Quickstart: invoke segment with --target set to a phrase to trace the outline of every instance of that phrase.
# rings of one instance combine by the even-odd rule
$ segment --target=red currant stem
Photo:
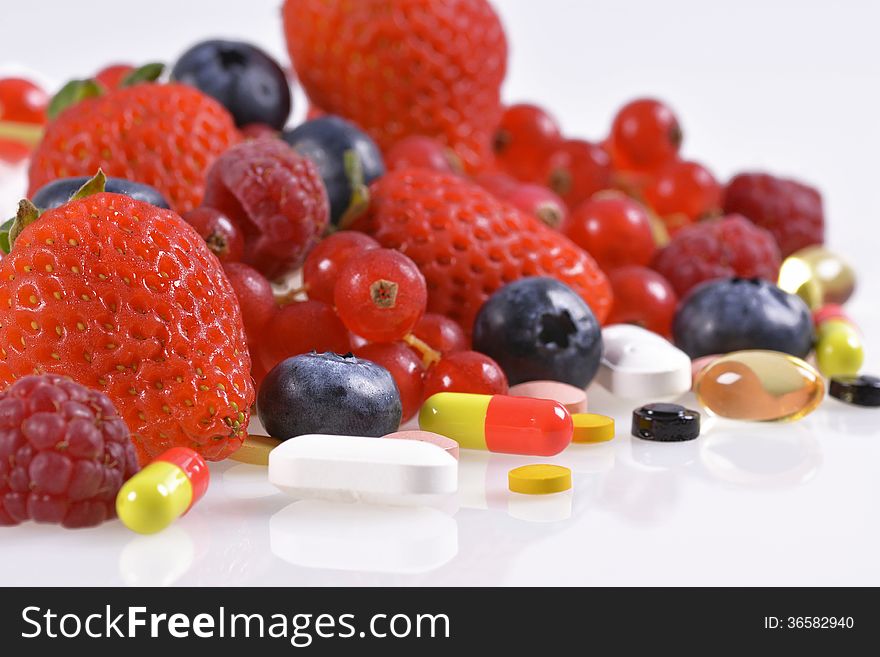
[[[11,121],[0,121],[0,139],[4,139],[22,143],[28,146],[34,146],[41,140],[44,130],[42,125]]]
[[[440,352],[434,349],[422,340],[411,333],[402,338],[404,342],[414,349],[419,352],[422,357],[423,364],[426,369],[435,363],[440,361],[442,356]]]
[[[295,288],[284,293],[276,296],[276,302],[282,306],[287,305],[294,302],[297,296],[301,294],[307,294],[309,285],[304,284],[299,287]]]

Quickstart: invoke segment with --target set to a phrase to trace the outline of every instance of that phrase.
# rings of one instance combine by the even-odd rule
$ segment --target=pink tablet
[[[432,432],[417,430],[408,430],[395,432],[382,437],[387,438],[409,440],[416,440],[433,444],[443,449],[456,459],[459,459],[459,445],[456,441],[449,438]]]
[[[584,390],[562,382],[546,380],[539,380],[521,383],[510,387],[508,395],[514,396],[553,400],[560,403],[571,413],[587,413],[587,395]]]

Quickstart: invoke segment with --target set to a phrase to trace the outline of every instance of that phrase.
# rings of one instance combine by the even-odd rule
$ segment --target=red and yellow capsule
[[[434,432],[456,440],[461,448],[487,450],[494,452],[541,456],[551,456],[560,452],[571,443],[573,432],[572,417],[562,404],[552,400],[496,395],[440,392],[427,399],[420,410],[419,425],[422,430]]]
[[[208,487],[210,476],[208,468],[203,458],[196,452],[188,448],[176,447],[165,452],[125,483],[117,494],[116,505],[117,515],[126,527],[138,533],[151,534],[163,530],[175,520],[186,513],[195,503],[203,497]]]

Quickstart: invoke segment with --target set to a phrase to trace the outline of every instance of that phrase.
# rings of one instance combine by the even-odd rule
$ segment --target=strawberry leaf
[[[164,64],[155,62],[146,64],[128,73],[121,81],[119,85],[120,88],[129,87],[144,82],[154,82],[159,79],[164,69]]]
[[[100,85],[94,80],[88,80],[73,80],[64,85],[55,95],[51,100],[47,109],[47,115],[50,120],[54,119],[62,112],[66,109],[85,99],[101,96],[103,91]]]
[[[106,185],[106,177],[101,168],[99,168],[97,172],[92,178],[88,180],[70,197],[70,201],[78,200],[92,195],[104,192]]]
[[[24,199],[19,202],[19,207],[16,217],[13,219],[7,235],[9,250],[11,250],[16,240],[23,230],[38,219],[41,213],[40,210],[27,199]]]
[[[9,232],[13,224],[15,219],[13,218],[0,225],[0,250],[7,255],[11,250],[9,238]]]

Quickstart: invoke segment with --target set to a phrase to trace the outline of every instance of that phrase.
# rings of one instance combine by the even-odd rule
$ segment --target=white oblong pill
[[[422,441],[392,440],[368,437],[309,434],[286,440],[269,454],[268,477],[270,482],[282,491],[295,497],[394,504],[408,504],[413,497],[435,496],[455,493],[458,483],[458,462],[442,448]]]
[[[603,387],[616,396],[631,398],[676,396],[691,390],[691,360],[687,355],[661,336],[635,325],[619,324],[606,327],[602,330],[603,353],[596,379]]]

